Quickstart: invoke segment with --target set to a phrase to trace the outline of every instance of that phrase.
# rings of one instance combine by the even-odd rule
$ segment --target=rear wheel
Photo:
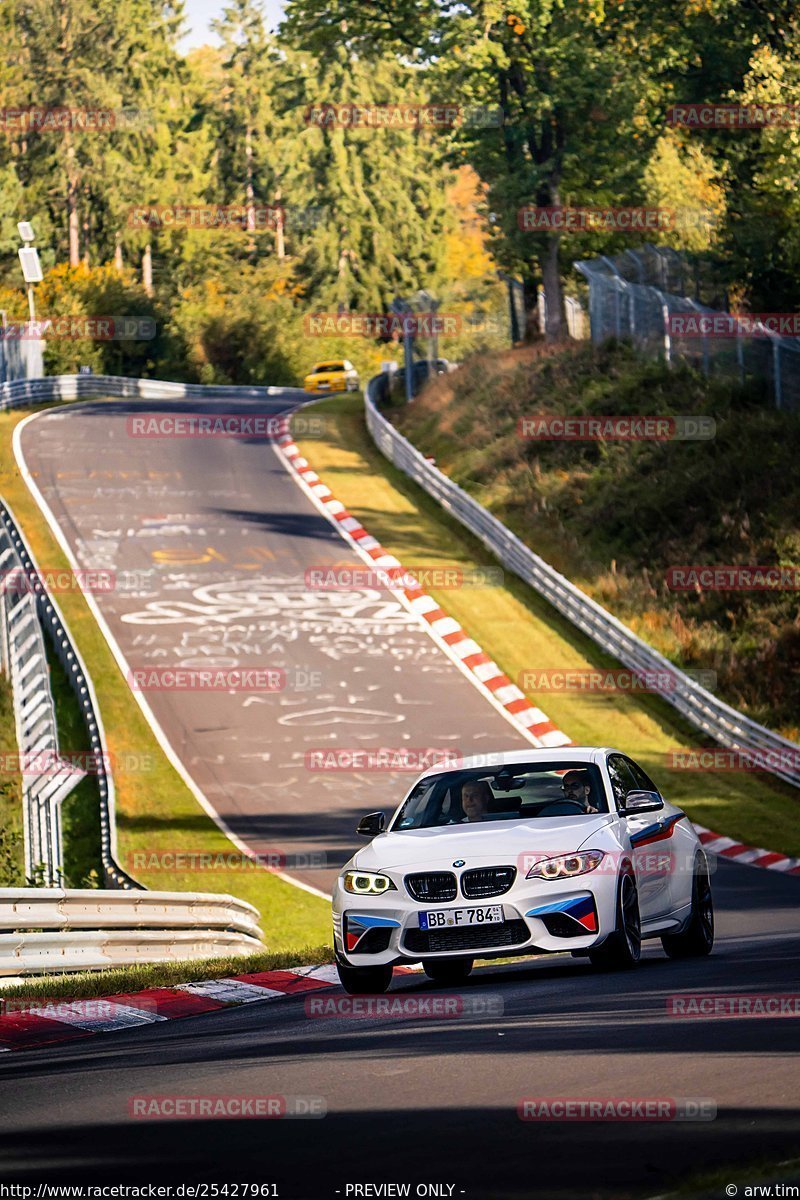
[[[710,954],[714,943],[714,919],[713,902],[708,865],[705,860],[698,860],[695,870],[693,885],[691,914],[687,925],[683,932],[676,934],[664,935],[661,940],[666,954],[673,959],[700,957]]]
[[[641,927],[637,888],[634,876],[626,873],[620,880],[617,897],[617,917],[615,930],[598,949],[590,951],[589,957],[593,965],[599,968],[609,970],[629,969],[639,962],[641,955]]]
[[[460,958],[456,959],[423,961],[423,968],[426,975],[433,981],[447,985],[454,985],[465,981],[472,971],[474,960],[470,958]]]
[[[360,968],[355,968],[337,961],[337,970],[340,981],[346,992],[353,995],[374,994],[381,994],[387,991],[392,979],[393,971],[391,965]]]

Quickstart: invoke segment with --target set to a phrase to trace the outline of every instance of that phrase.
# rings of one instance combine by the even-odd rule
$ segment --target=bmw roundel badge
[[[455,860],[452,865],[455,867],[463,867],[465,864],[465,860],[464,860],[458,859],[460,860]]]

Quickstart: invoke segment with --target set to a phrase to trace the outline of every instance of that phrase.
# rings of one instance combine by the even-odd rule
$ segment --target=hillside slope
[[[753,393],[640,358],[624,344],[596,349],[583,344],[557,349],[536,347],[470,360],[457,373],[437,379],[412,404],[392,413],[399,428],[449,475],[524,539],[531,547],[681,667],[716,670],[718,694],[754,718],[794,739],[800,734],[800,615],[797,590],[673,590],[668,583],[670,567],[800,564],[800,415],[776,412]],[[708,416],[716,422],[715,437],[702,441],[535,441],[520,435],[519,420],[537,414]]]

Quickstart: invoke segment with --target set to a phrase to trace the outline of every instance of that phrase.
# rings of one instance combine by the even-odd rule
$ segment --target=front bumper
[[[505,895],[479,901],[462,899],[442,904],[418,903],[394,892],[381,897],[360,897],[344,892],[337,883],[333,903],[334,939],[337,956],[354,966],[387,965],[431,958],[508,956],[520,952],[541,953],[583,950],[596,946],[614,929],[616,918],[616,885],[588,888],[579,879],[560,883],[521,880]],[[485,908],[496,905],[503,906],[503,924],[464,925],[428,931],[420,929],[420,913],[457,908]]]
[[[334,392],[343,392],[347,390],[347,384],[344,379],[338,380],[331,380],[312,382],[306,381],[303,389],[307,392],[323,392],[327,393]]]

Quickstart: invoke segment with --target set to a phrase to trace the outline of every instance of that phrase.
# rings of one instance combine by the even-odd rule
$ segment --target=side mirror
[[[385,815],[381,810],[364,816],[360,821],[357,827],[356,831],[359,835],[372,838],[383,832],[385,825]]]
[[[624,807],[621,811],[623,815],[633,815],[663,809],[664,802],[657,792],[646,790],[633,790],[627,794]]]

